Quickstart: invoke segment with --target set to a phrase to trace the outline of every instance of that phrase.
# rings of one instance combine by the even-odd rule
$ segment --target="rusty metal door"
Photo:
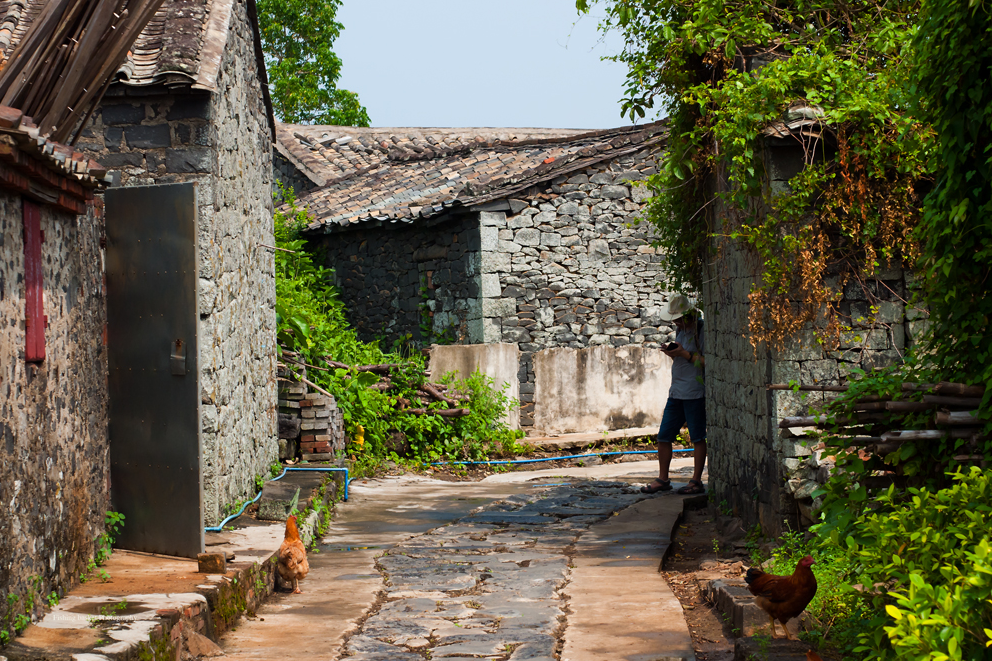
[[[112,504],[126,518],[118,547],[190,558],[203,551],[203,499],[198,356],[196,184],[186,183],[109,189],[106,193],[107,262],[106,269],[108,318],[107,339],[109,366],[109,422]]]

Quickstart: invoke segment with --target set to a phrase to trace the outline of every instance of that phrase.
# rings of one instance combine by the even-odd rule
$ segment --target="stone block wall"
[[[44,308],[47,319],[45,361],[29,364],[25,362],[25,308],[22,206],[21,197],[0,191],[0,423],[0,498],[4,504],[0,517],[0,592],[19,598],[18,608],[27,603],[29,593],[38,595],[35,614],[40,611],[42,595],[68,589],[94,555],[96,536],[103,531],[105,513],[109,508],[109,480],[107,376],[107,355],[104,339],[106,308],[100,242],[103,230],[102,207],[94,204],[89,215],[76,216],[41,206]],[[33,576],[41,582],[32,586]]]
[[[383,339],[385,349],[394,341],[410,334],[415,340],[428,343],[441,337],[445,341],[468,341],[477,328],[481,329],[482,309],[480,303],[478,270],[480,246],[478,221],[475,213],[443,217],[441,222],[428,226],[391,225],[338,232],[313,239],[325,252],[327,266],[335,271],[335,282],[347,309],[350,322],[363,340]]]
[[[261,88],[245,0],[237,0],[232,6],[231,25],[214,93],[165,88],[141,89],[120,85],[112,86],[78,146],[106,167],[120,171],[121,185],[144,185],[188,181],[197,181],[198,218],[201,397],[205,520],[210,525],[218,523],[225,506],[248,494],[254,487],[254,475],[265,474],[277,455],[277,412],[274,262],[271,251],[262,245],[273,245],[272,210],[273,175],[271,130]]]
[[[532,427],[536,416],[534,355],[542,350],[561,347],[580,349],[592,346],[624,347],[631,344],[653,349],[674,338],[673,328],[659,317],[669,295],[658,287],[663,277],[664,258],[651,244],[652,236],[649,226],[635,224],[647,194],[645,186],[635,183],[654,173],[657,153],[644,151],[567,177],[558,177],[544,193],[523,201],[511,200],[509,212],[481,212],[482,342],[518,342],[521,352],[520,372],[521,428]]]
[[[703,292],[707,339],[706,375],[710,489],[717,503],[723,502],[743,519],[747,528],[759,523],[766,534],[777,535],[812,523],[812,494],[823,477],[820,453],[803,443],[803,430],[780,430],[777,425],[782,418],[810,414],[821,409],[833,394],[815,392],[767,391],[766,384],[795,381],[803,384],[843,385],[854,368],[866,370],[896,364],[920,332],[920,313],[906,307],[903,302],[913,284],[912,276],[899,269],[882,269],[872,278],[845,284],[839,307],[843,322],[852,329],[841,333],[839,348],[826,350],[812,327],[805,329],[782,350],[752,347],[748,326],[749,304],[748,295],[761,276],[757,258],[729,240],[717,239],[712,247],[721,258],[710,263]],[[783,186],[796,170],[792,149],[782,153],[770,149],[772,185]],[[715,212],[716,234],[721,235],[722,208]],[[828,276],[827,283],[837,287],[837,276]]]
[[[218,522],[226,505],[254,491],[254,475],[265,475],[278,453],[277,430],[276,336],[274,256],[264,245],[274,246],[272,215],[272,135],[255,56],[253,35],[245,0],[238,0],[232,9],[232,24],[211,104],[211,143],[216,156],[209,209],[201,217],[199,237],[201,377],[202,392],[205,520]]]
[[[542,187],[529,189],[524,199],[499,200],[458,215],[448,214],[433,224],[367,226],[314,239],[327,251],[327,265],[335,270],[335,279],[354,326],[364,339],[384,338],[388,342],[409,333],[422,342],[471,344],[514,344],[521,350],[516,381],[519,385],[520,427],[534,432],[537,416],[535,357],[538,352],[557,348],[583,349],[602,345],[612,350],[634,344],[653,367],[660,364],[651,350],[674,338],[673,327],[660,319],[669,295],[658,287],[663,277],[664,258],[653,246],[649,227],[636,225],[647,191],[639,182],[655,172],[657,152],[645,150],[552,181]],[[643,410],[628,406],[594,413],[597,430],[628,427],[633,419],[652,426],[668,392],[657,395],[657,379],[633,379],[647,389],[629,400],[651,399],[651,405]],[[550,411],[544,417],[556,430],[575,431],[549,400]],[[626,355],[615,354],[617,364],[628,364]],[[429,338],[421,331],[430,327]]]

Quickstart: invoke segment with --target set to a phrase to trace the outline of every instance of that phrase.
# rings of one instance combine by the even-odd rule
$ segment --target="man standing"
[[[703,379],[704,369],[704,350],[703,321],[685,296],[677,295],[670,300],[667,314],[663,313],[663,319],[674,322],[676,330],[675,342],[662,349],[664,353],[673,359],[671,387],[657,438],[658,445],[659,477],[640,489],[645,493],[656,493],[673,489],[669,477],[669,470],[673,454],[672,445],[684,424],[688,427],[690,439],[694,446],[694,468],[693,477],[686,486],[677,490],[681,494],[700,494],[705,492],[702,477],[707,452],[706,435],[705,392]]]

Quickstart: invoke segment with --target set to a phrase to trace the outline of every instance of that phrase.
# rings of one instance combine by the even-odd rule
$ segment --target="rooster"
[[[772,631],[772,638],[776,638],[775,620],[780,621],[785,629],[786,638],[792,640],[787,627],[788,621],[800,615],[813,598],[817,589],[817,583],[810,566],[814,564],[813,558],[809,554],[799,561],[792,576],[781,576],[769,574],[757,568],[748,569],[745,578],[749,591],[756,596],[755,603],[770,616]]]
[[[306,550],[299,536],[299,531],[296,523],[297,519],[294,514],[287,518],[285,538],[278,552],[278,573],[285,583],[293,583],[293,594],[302,594],[297,582],[308,574],[309,568]]]

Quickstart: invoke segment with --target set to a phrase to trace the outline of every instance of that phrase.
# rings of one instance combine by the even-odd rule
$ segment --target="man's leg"
[[[707,453],[707,442],[704,440],[694,443],[694,466],[693,479],[701,483],[704,469]],[[671,452],[671,446],[669,446],[669,452]]]
[[[657,438],[659,469],[659,477],[641,489],[646,493],[653,493],[660,491],[670,490],[669,479],[669,471],[673,453],[672,444],[686,420],[682,401],[668,398]]]
[[[658,480],[664,482],[669,480],[669,472],[673,454],[673,446],[671,442],[663,442],[658,440],[658,449],[659,471]]]
[[[706,429],[705,399],[701,398],[694,400],[686,400],[684,405],[689,433],[694,446],[694,463],[693,478],[687,486],[679,489],[679,493],[686,494],[704,493],[705,489],[702,482],[702,476],[704,471],[707,454]]]

